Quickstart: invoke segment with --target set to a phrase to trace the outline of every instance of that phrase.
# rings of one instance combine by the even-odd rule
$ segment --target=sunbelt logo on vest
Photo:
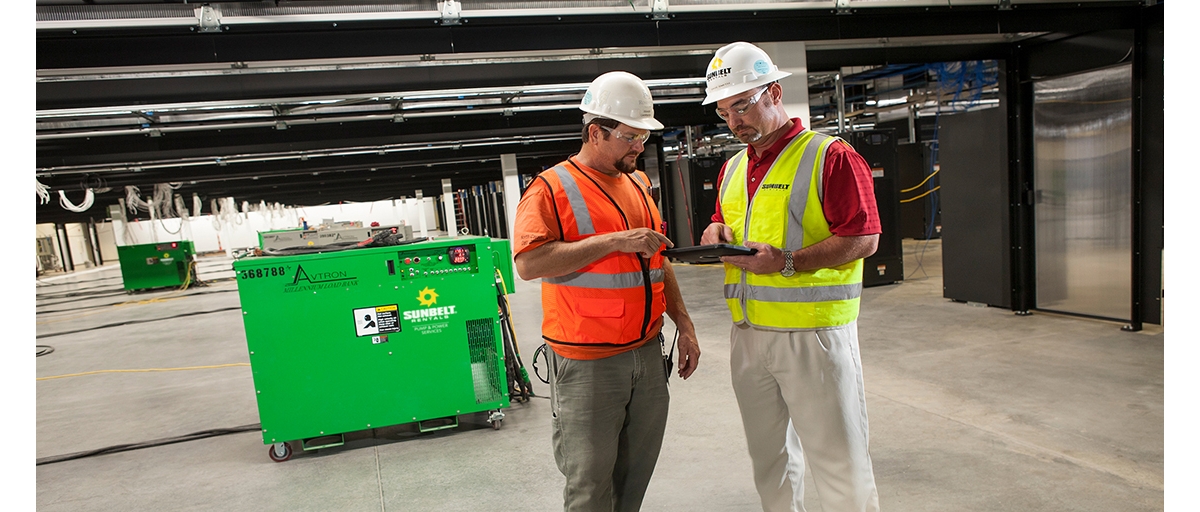
[[[403,316],[404,320],[416,323],[420,323],[438,320],[445,320],[456,313],[456,305],[437,306],[438,295],[435,289],[424,287],[417,296],[416,299],[424,309],[417,309],[404,311]]]

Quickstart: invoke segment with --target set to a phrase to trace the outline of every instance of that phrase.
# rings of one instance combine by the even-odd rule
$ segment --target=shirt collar
[[[753,146],[747,145],[747,155],[752,159],[760,159],[779,154],[782,150],[791,140],[805,129],[799,118],[790,118],[794,125],[784,135],[769,148],[759,155]]]

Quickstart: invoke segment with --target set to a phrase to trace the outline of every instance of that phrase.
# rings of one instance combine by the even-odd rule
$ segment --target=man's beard
[[[631,155],[637,156],[635,153],[630,153],[617,160],[614,164],[615,168],[622,173],[627,174],[633,173],[636,169],[637,164],[636,159],[631,163],[626,163],[625,158]]]
[[[753,143],[757,141],[762,138],[762,134],[760,131],[751,129],[753,130],[750,135],[744,136],[739,132],[735,132],[735,136],[742,142],[748,144]]]

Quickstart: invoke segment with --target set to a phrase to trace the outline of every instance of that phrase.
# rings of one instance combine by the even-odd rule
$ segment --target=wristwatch
[[[790,277],[796,273],[793,266],[793,252],[784,250],[784,257],[785,263],[783,268],[780,272],[781,276],[786,277]]]

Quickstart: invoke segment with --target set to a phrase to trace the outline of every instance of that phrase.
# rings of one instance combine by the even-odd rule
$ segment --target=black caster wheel
[[[277,463],[287,461],[292,457],[293,453],[292,449],[288,443],[276,443],[268,448],[268,454],[271,460]]]
[[[489,415],[488,420],[494,430],[499,430],[502,425],[502,421],[505,416],[503,412],[499,410],[492,410]]]

